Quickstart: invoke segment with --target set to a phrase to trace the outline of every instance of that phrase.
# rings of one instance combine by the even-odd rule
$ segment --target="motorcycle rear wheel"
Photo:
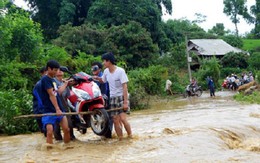
[[[90,117],[90,125],[94,133],[100,136],[102,136],[106,133],[109,128],[109,117],[107,111],[103,108],[101,109],[94,109],[94,115],[93,113]]]
[[[199,90],[196,90],[195,94],[199,97],[201,96],[203,92],[202,89],[197,89]]]
[[[186,98],[188,97],[188,92],[186,90],[183,94],[183,97]]]

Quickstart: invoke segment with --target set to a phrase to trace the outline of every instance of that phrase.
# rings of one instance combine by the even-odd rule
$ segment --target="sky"
[[[186,18],[189,20],[196,20],[195,12],[196,13],[200,13],[203,15],[207,16],[206,21],[198,25],[207,31],[209,29],[213,29],[211,28],[217,24],[215,23],[223,23],[226,31],[228,29],[232,31],[235,31],[235,26],[230,19],[230,18],[226,16],[223,12],[224,7],[223,0],[172,0],[173,10],[172,14],[170,15],[164,15],[163,18],[164,20],[173,19],[177,19]],[[254,27],[254,25],[249,25],[241,18],[240,17],[240,22],[238,25],[238,29],[240,34],[245,34],[243,33],[250,32]],[[246,4],[248,8],[256,3],[256,1],[254,0],[247,0],[247,4]]]
[[[226,30],[230,29],[233,33],[235,30],[235,25],[231,22],[230,18],[226,16],[223,12],[224,7],[223,2],[223,0],[172,0],[173,10],[172,14],[170,15],[165,15],[163,16],[163,20],[174,19],[178,19],[185,18],[189,20],[196,20],[196,18],[195,13],[199,13],[206,16],[206,21],[198,25],[201,27],[205,30],[212,29],[212,27],[216,25],[216,23],[223,23]],[[254,25],[249,25],[241,18],[240,17],[240,22],[238,25],[239,34],[244,34],[251,31],[254,27]],[[28,8],[26,4],[23,0],[14,0],[14,2],[17,6],[25,8],[29,9]],[[256,1],[254,0],[247,0],[247,4],[248,8],[248,10],[250,6],[254,5]]]

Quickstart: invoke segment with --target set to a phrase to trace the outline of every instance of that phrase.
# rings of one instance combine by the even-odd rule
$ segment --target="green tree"
[[[45,37],[49,40],[57,37],[57,31],[60,25],[63,24],[72,23],[73,26],[78,26],[84,23],[85,20],[87,16],[88,11],[94,0],[26,0],[30,5],[33,14],[32,15],[33,20],[39,22],[42,26],[44,33]]]
[[[253,15],[254,22],[255,26],[254,31],[255,38],[260,38],[260,0],[256,0],[256,4],[252,6],[251,7],[251,12]]]
[[[108,27],[121,25],[126,24],[130,21],[135,21],[141,23],[143,27],[149,31],[154,42],[158,44],[160,49],[164,51],[168,50],[169,46],[164,44],[169,44],[169,39],[168,41],[162,29],[161,20],[162,13],[158,4],[159,1],[143,0],[123,0],[125,1],[119,0],[96,0],[90,8],[89,11],[87,20],[93,24],[100,24]],[[160,1],[163,2],[165,1]]]
[[[208,32],[218,36],[223,36],[228,32],[224,30],[226,29],[225,28],[223,23],[216,23],[215,27],[214,25],[212,29],[208,30]]]
[[[157,60],[159,56],[159,50],[157,45],[153,43],[150,33],[143,28],[142,27],[140,23],[134,22],[129,22],[128,24],[124,25],[116,26],[112,26],[107,32],[108,34],[106,38],[102,47],[105,50],[114,52],[121,60],[126,61],[127,65],[130,68],[141,67],[146,67],[155,62],[156,58]]]
[[[256,52],[251,55],[250,56],[248,61],[249,65],[250,68],[256,70],[260,70],[260,52]]]
[[[235,26],[235,29],[237,37],[238,37],[239,33],[237,25],[239,22],[240,24],[240,20],[239,16],[242,16],[244,18],[248,18],[249,14],[247,10],[247,6],[244,4],[246,4],[246,0],[225,0],[223,1],[224,5],[224,9],[223,11],[228,17],[229,15],[232,22]]]
[[[233,35],[229,35],[221,37],[223,40],[229,44],[234,47],[241,48],[243,47],[243,40],[239,37],[237,37]]]
[[[104,52],[105,51],[100,51],[100,48],[104,41],[106,35],[106,30],[101,27],[93,26],[89,24],[84,24],[80,26],[74,26],[74,28],[71,24],[67,24],[60,27],[59,31],[60,37],[54,40],[53,41],[54,44],[60,47],[64,47],[66,50],[70,55],[75,56],[78,54],[78,51],[84,52],[88,54],[92,54],[97,55]]]
[[[248,60],[249,56],[247,54],[241,53],[235,53],[232,52],[225,54],[225,56],[221,59],[221,63],[223,67],[228,67],[239,68],[244,69],[248,67]]]
[[[0,51],[0,57],[3,59],[12,60],[16,59],[23,62],[33,62],[38,59],[41,52],[42,42],[43,38],[41,29],[39,24],[35,23],[29,18],[29,14],[21,10],[18,10],[13,6],[7,11],[12,13],[7,13],[4,17],[0,17],[0,29],[1,33],[0,38],[1,42],[0,43],[1,46]]]
[[[201,64],[200,68],[196,74],[195,74],[198,80],[198,81],[203,88],[208,88],[206,80],[206,78],[211,76],[212,77],[216,87],[219,87],[218,81],[220,78],[220,67],[219,62],[216,58],[215,55],[213,58],[209,59],[205,59],[201,61]]]

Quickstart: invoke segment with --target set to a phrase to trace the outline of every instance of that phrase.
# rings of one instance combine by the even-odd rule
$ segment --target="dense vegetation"
[[[170,0],[94,0],[87,1],[83,0],[57,0],[49,2],[42,0],[26,0],[30,4],[32,11],[28,12],[13,5],[7,0],[0,0],[0,7],[0,104],[1,108],[0,121],[0,133],[11,134],[30,132],[38,130],[34,119],[15,120],[11,118],[18,115],[32,113],[32,88],[40,77],[38,70],[45,65],[49,59],[55,59],[74,72],[83,71],[90,73],[91,62],[100,61],[100,55],[111,50],[117,58],[117,64],[125,68],[129,77],[129,91],[131,95],[131,105],[133,109],[146,108],[149,103],[148,95],[166,95],[164,88],[166,79],[173,81],[172,90],[176,93],[181,93],[189,82],[187,71],[187,65],[185,53],[186,46],[185,41],[185,35],[190,39],[209,38],[220,38],[236,47],[240,47],[249,52],[251,56],[230,53],[220,60],[214,57],[210,59],[202,59],[192,54],[193,59],[200,63],[199,69],[193,70],[192,74],[197,78],[200,85],[207,89],[205,78],[209,75],[213,77],[217,87],[221,86],[218,82],[228,74],[251,70],[260,77],[260,48],[257,39],[254,46],[248,45],[252,38],[259,38],[259,27],[257,23],[255,29],[248,34],[245,39],[237,36],[226,30],[223,24],[218,24],[208,31],[204,31],[199,25],[200,20],[194,21],[184,19],[162,22],[162,4],[168,13],[172,13],[172,5]],[[259,16],[254,12],[259,10],[259,0],[252,7],[252,22],[259,22]]]

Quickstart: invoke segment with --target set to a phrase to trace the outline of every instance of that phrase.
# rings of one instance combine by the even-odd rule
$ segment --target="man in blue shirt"
[[[68,143],[70,140],[70,136],[67,118],[66,117],[61,115],[64,110],[61,101],[58,91],[58,88],[54,78],[56,76],[58,69],[59,71],[60,66],[58,62],[54,60],[50,60],[49,62],[48,60],[46,67],[47,71],[47,75],[43,76],[41,80],[41,89],[42,87],[41,93],[41,97],[44,108],[44,113],[57,113],[57,116],[46,116],[42,117],[42,120],[43,126],[47,131],[47,143],[52,144],[53,144],[53,135],[54,127],[55,123],[59,122],[63,130],[64,136],[64,143]],[[63,83],[66,85],[69,83],[67,81]]]
[[[35,85],[33,89],[33,93],[32,91],[33,97],[33,113],[36,114],[42,114],[43,112],[43,106],[41,98],[40,100],[41,84],[41,80],[39,80]],[[45,134],[46,137],[46,132],[44,132],[42,124],[41,118],[36,118],[36,121],[41,132]],[[46,68],[44,67],[43,66],[40,70],[41,77],[44,77],[42,76],[46,75]]]

